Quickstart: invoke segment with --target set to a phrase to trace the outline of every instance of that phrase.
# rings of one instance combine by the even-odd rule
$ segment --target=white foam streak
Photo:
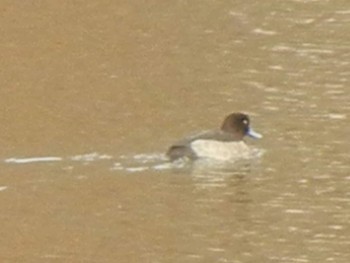
[[[23,164],[30,163],[47,162],[56,162],[61,161],[64,159],[61,157],[53,157],[47,156],[49,157],[39,157],[21,158],[15,158],[17,157],[5,159],[4,162],[7,163]]]

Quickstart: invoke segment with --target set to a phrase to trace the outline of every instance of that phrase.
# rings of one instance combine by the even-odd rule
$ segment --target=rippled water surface
[[[0,8],[1,20],[0,120],[0,205],[1,209],[0,262],[256,262],[350,262],[350,145],[349,141],[350,95],[350,1],[305,1],[299,0],[277,1],[179,1],[169,2],[153,0],[148,2],[136,1],[87,1],[83,3],[70,1],[28,2],[5,1]],[[230,163],[200,161],[193,163],[169,163],[163,154],[172,143],[187,134],[218,127],[226,114],[241,111],[250,114],[253,128],[265,136],[260,140],[246,140],[259,154],[253,158]]]

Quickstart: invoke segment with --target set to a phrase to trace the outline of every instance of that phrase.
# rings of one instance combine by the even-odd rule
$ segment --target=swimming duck
[[[247,136],[258,139],[262,138],[262,135],[254,131],[250,126],[250,121],[249,116],[243,113],[230,113],[224,120],[220,129],[207,131],[183,139],[170,146],[166,154],[171,161],[181,158],[187,158],[193,160],[200,158],[207,158],[223,160],[230,160],[249,156],[250,149],[242,139]]]

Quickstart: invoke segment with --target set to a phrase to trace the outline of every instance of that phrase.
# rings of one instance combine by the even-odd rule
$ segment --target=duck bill
[[[253,138],[256,139],[261,139],[263,136],[260,134],[256,132],[252,129],[250,128],[247,133],[248,136]]]

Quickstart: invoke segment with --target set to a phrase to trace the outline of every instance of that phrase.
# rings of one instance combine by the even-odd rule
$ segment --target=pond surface
[[[300,0],[274,1],[173,1],[103,1],[77,2],[68,1],[26,2],[8,1],[1,6],[0,81],[1,124],[0,129],[0,203],[1,209],[0,262],[197,262],[325,262],[350,263],[350,125],[350,5],[349,1],[306,1]],[[168,164],[163,154],[172,143],[187,134],[218,127],[226,115],[237,110],[250,114],[253,128],[265,136],[260,140],[246,140],[249,145],[261,153],[259,157],[230,164],[197,163],[180,166]]]

